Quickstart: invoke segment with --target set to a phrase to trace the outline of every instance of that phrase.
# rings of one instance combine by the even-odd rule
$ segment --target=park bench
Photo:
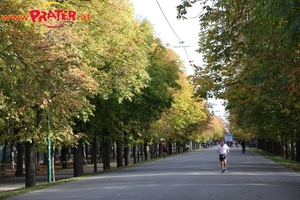
[[[12,164],[6,163],[2,163],[1,166],[1,174],[2,178],[6,177],[7,176],[11,178],[15,177],[14,168]]]

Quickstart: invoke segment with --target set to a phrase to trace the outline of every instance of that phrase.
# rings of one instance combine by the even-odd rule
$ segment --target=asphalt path
[[[265,158],[255,153],[248,150],[243,154],[240,148],[232,147],[228,157],[228,173],[221,173],[221,169],[216,150],[216,146],[212,148],[171,156],[166,159],[160,159],[155,161],[137,165],[106,173],[80,180],[59,185],[47,188],[22,195],[10,198],[10,200],[34,200],[38,199],[43,200],[58,199],[63,200],[67,199],[78,200],[96,199],[117,200],[153,200],[157,199],[172,200],[179,200],[184,199],[189,200],[214,199],[255,200],[253,199],[292,200],[298,200],[300,197],[300,175]]]

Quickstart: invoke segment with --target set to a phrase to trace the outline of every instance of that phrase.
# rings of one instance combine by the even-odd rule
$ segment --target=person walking
[[[219,160],[221,165],[222,171],[222,173],[227,173],[227,157],[226,159],[228,152],[229,154],[230,149],[228,145],[224,143],[224,140],[221,140],[219,145],[218,146],[217,151],[219,154]]]
[[[241,144],[242,148],[242,152],[245,153],[245,145],[246,145],[244,140],[242,140]]]
[[[162,148],[163,152],[164,160],[165,160],[167,156],[168,148],[167,144],[164,144]]]

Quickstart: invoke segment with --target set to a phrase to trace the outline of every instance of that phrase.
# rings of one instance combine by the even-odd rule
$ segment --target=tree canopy
[[[233,132],[242,130],[247,133],[251,133],[251,137],[279,140],[286,137],[292,140],[300,140],[299,129],[299,98],[298,91],[299,81],[298,77],[299,73],[299,2],[274,0],[236,1],[225,0],[211,1],[193,1],[185,0],[177,7],[178,13],[178,18],[183,18],[189,7],[196,3],[202,5],[203,11],[199,18],[201,27],[199,34],[199,50],[204,56],[205,66],[196,66],[193,81],[197,94],[202,97],[214,96],[228,100],[227,108],[230,113],[231,128]]]
[[[151,142],[157,139],[157,132],[164,132],[154,127],[159,120],[163,120],[171,129],[164,138],[173,142],[175,137],[182,141],[197,139],[208,120],[208,115],[201,98],[193,98],[193,89],[182,72],[182,62],[177,54],[168,47],[163,46],[159,38],[154,37],[153,28],[148,20],[139,21],[133,17],[134,11],[129,0],[52,1],[42,0],[15,1],[3,0],[0,5],[1,20],[0,29],[0,144],[26,145],[26,187],[35,186],[35,170],[36,158],[35,151],[45,152],[50,137],[54,147],[61,148],[68,146],[77,146],[76,151],[80,150],[83,141],[90,143],[92,139],[100,139],[99,135],[102,131],[102,140],[108,143],[116,141],[124,146],[141,142]],[[83,165],[80,157],[79,164]]]

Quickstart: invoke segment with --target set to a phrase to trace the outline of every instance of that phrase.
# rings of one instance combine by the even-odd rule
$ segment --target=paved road
[[[149,200],[158,199],[170,200],[228,199],[241,200],[239,199],[252,200],[256,199],[289,200],[298,200],[300,197],[300,175],[273,162],[251,151],[247,151],[246,154],[242,154],[241,149],[233,147],[228,157],[228,173],[222,175],[215,146],[214,148],[187,153],[169,157],[164,161],[163,159],[103,174],[77,181],[47,188],[37,191],[11,198],[9,200],[34,200],[39,199],[43,200],[62,199],[83,200],[81,199],[132,200]]]

